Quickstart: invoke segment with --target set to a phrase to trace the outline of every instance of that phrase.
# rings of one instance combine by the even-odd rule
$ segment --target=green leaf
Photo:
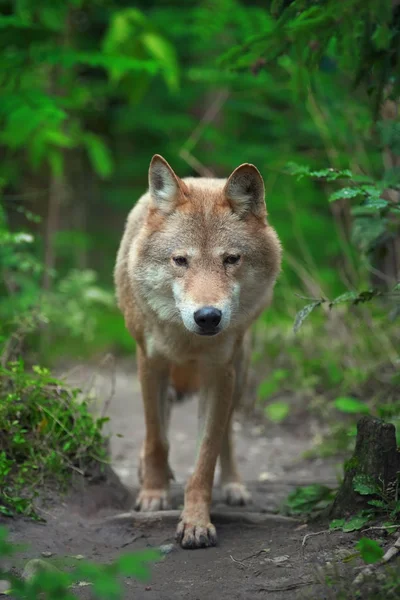
[[[354,300],[358,297],[358,292],[349,291],[344,293],[337,297],[332,301],[330,302],[329,306],[331,307],[337,304],[342,302],[346,302]]]
[[[357,492],[362,495],[373,495],[379,493],[379,490],[372,478],[365,475],[359,474],[361,475],[356,475],[353,479],[353,489]]]
[[[341,199],[350,199],[364,194],[363,190],[360,188],[343,188],[339,190],[338,190],[329,196],[328,200],[330,203]]]
[[[368,501],[368,504],[375,507],[385,509],[387,508],[387,504],[382,500],[379,500],[373,499]]]
[[[319,179],[324,179],[327,181],[334,181],[340,178],[351,178],[352,174],[350,170],[346,169],[342,170],[331,168],[315,171],[310,170],[308,166],[298,164],[293,162],[289,162],[286,166],[287,169],[290,174],[295,176],[299,179],[305,176],[312,178]]]
[[[62,177],[64,170],[64,159],[62,153],[58,151],[54,150],[49,152],[47,158],[51,168],[52,173],[56,177]]]
[[[83,137],[83,141],[86,147],[92,164],[97,174],[104,178],[106,178],[110,176],[113,170],[113,163],[111,155],[107,146],[98,135],[91,133],[85,133]]]
[[[125,554],[118,559],[118,569],[122,576],[133,576],[141,580],[148,580],[150,576],[150,572],[148,568],[144,563],[159,561],[162,557],[162,553],[158,550],[149,549],[149,550],[134,552]]]
[[[165,39],[154,33],[148,32],[142,35],[142,42],[145,47],[152,56],[155,59],[159,62],[166,82],[170,90],[174,92],[178,90],[178,67],[176,55],[174,47]]]
[[[356,547],[359,551],[361,556],[365,563],[370,564],[376,563],[382,559],[384,552],[377,542],[368,538],[361,538],[356,545]]]
[[[120,582],[116,579],[114,575],[106,572],[103,572],[98,575],[93,583],[93,590],[96,596],[97,597],[103,600],[120,600],[122,593],[122,587]]]
[[[266,399],[280,390],[282,386],[281,382],[286,380],[290,375],[289,371],[286,369],[276,369],[270,374],[268,378],[262,381],[258,388],[257,395],[262,401]]]
[[[290,407],[288,403],[284,402],[276,402],[272,403],[265,407],[264,412],[268,418],[275,422],[279,422],[285,419],[289,413]]]
[[[314,309],[322,304],[324,300],[318,300],[307,305],[296,314],[295,321],[293,328],[294,333],[297,333],[300,328],[305,320],[311,313]]]
[[[341,530],[343,527],[345,523],[345,519],[334,519],[336,520],[332,520],[329,525],[329,529],[334,531],[337,530]]]
[[[62,132],[57,130],[50,130],[50,129],[44,132],[44,139],[52,144],[61,148],[72,148],[75,146],[75,142],[68,136]]]
[[[322,505],[326,506],[333,498],[336,492],[326,486],[315,484],[310,486],[299,487],[289,494],[285,504],[286,507],[291,514],[308,514],[318,507],[322,508]]]
[[[349,532],[361,529],[370,519],[370,516],[364,516],[358,515],[353,517],[346,522],[343,527],[343,532]]]
[[[370,410],[368,406],[364,403],[354,398],[350,397],[338,397],[334,402],[335,407],[339,410],[346,413],[357,414],[359,413],[364,414],[369,414]]]

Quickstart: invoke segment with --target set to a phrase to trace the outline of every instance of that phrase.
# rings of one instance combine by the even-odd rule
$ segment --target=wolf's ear
[[[252,213],[258,217],[265,217],[267,213],[265,203],[265,194],[264,183],[261,174],[254,165],[245,163],[235,169],[228,179],[224,189],[225,195],[232,207],[233,211],[241,217],[248,213]]]
[[[170,213],[175,207],[183,193],[184,185],[167,162],[162,156],[156,154],[152,158],[149,169],[149,188],[151,196],[156,207],[165,214]]]

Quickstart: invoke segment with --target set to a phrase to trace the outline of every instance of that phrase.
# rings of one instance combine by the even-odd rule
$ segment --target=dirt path
[[[144,431],[142,410],[138,382],[133,371],[121,366],[117,370],[115,379],[106,369],[99,373],[86,367],[69,374],[69,381],[87,388],[94,387],[100,396],[95,410],[110,417],[112,466],[124,484],[125,489],[116,481],[96,481],[62,502],[46,508],[45,525],[17,520],[8,524],[14,540],[31,544],[22,558],[37,557],[43,552],[50,552],[56,557],[80,554],[100,562],[108,562],[122,552],[172,543],[164,560],[152,568],[152,581],[147,585],[126,579],[126,599],[163,600],[216,598],[245,600],[263,597],[282,599],[308,598],[317,591],[316,575],[320,564],[333,559],[336,553],[353,547],[352,539],[341,534],[313,536],[303,549],[302,540],[313,528],[299,529],[299,524],[268,517],[296,485],[317,482],[332,484],[336,482],[335,465],[320,461],[304,461],[301,454],[310,447],[310,427],[284,428],[257,421],[236,424],[237,450],[243,477],[253,494],[254,501],[249,510],[266,518],[262,525],[246,524],[230,517],[229,508],[221,504],[217,487],[213,501],[213,511],[217,513],[218,546],[207,550],[185,551],[176,546],[173,540],[175,523],[169,519],[151,523],[137,524],[130,518],[114,519],[120,513],[130,509],[137,484],[136,470],[138,454]],[[196,429],[196,403],[194,399],[175,406],[171,426],[171,463],[176,479],[172,492],[174,508],[179,508],[183,499],[183,484],[192,469],[195,451]],[[82,598],[90,598],[90,588],[83,588],[78,592]]]

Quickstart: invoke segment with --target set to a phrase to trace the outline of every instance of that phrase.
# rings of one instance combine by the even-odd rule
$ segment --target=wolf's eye
[[[241,255],[229,255],[225,258],[224,263],[224,264],[229,265],[234,265],[238,263],[241,257],[239,256]]]
[[[188,262],[186,257],[182,256],[177,256],[172,258],[173,261],[177,266],[184,267],[188,266]]]

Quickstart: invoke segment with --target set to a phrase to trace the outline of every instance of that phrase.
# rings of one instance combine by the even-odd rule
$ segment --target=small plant
[[[361,558],[363,559],[366,564],[374,564],[380,560],[381,560],[384,554],[384,551],[376,541],[365,537],[360,539],[356,545],[356,548],[359,550]]]
[[[96,419],[90,414],[87,399],[78,401],[79,390],[67,388],[64,383],[54,378],[47,369],[35,366],[30,372],[21,360],[0,367],[0,512],[7,515],[17,513],[34,516],[34,511],[32,503],[39,483],[42,487],[55,482],[62,487],[74,470],[84,475],[89,465],[95,461],[106,461],[106,455],[102,433],[102,426],[107,419]]]
[[[41,598],[45,600],[74,600],[79,597],[73,593],[74,586],[80,587],[90,585],[93,593],[93,597],[100,600],[120,600],[123,596],[123,587],[120,580],[121,577],[133,577],[146,582],[151,577],[147,563],[160,560],[162,554],[157,550],[149,549],[147,550],[123,554],[115,561],[107,565],[100,565],[87,561],[81,560],[70,572],[62,571],[45,561],[41,560],[33,560],[28,563],[25,569],[26,573],[29,567],[29,575],[24,578],[19,578],[0,567],[0,579],[7,581],[11,587],[6,593],[11,593],[14,598],[22,600]],[[8,541],[6,528],[0,528],[0,565],[3,558],[9,557],[16,553],[17,547]]]
[[[336,491],[324,485],[314,484],[308,486],[295,488],[297,489],[290,493],[284,505],[284,511],[291,515],[300,515],[309,517],[314,516],[330,505],[334,498]]]

